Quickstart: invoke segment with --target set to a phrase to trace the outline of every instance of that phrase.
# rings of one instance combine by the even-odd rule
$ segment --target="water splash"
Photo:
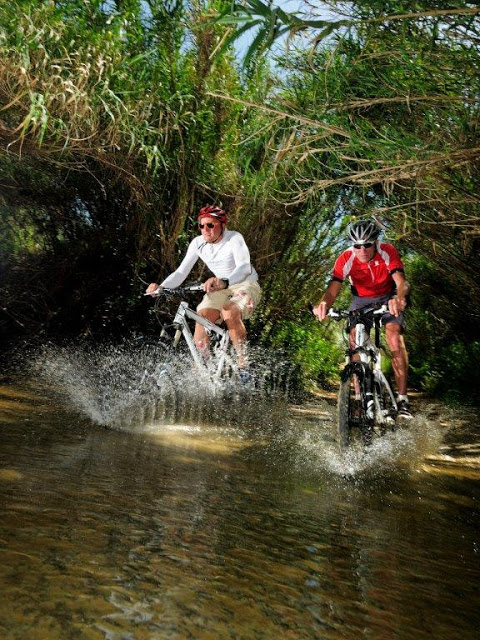
[[[197,421],[238,426],[260,421],[264,424],[270,424],[272,407],[287,396],[290,371],[287,361],[270,353],[266,354],[259,350],[252,351],[250,357],[257,385],[243,388],[229,380],[215,385],[207,378],[200,376],[187,353],[167,351],[161,344],[138,344],[131,342],[120,345],[109,345],[53,347],[44,347],[35,359],[35,371],[49,387],[54,389],[64,402],[96,423],[118,429],[128,430],[156,422]]]
[[[269,459],[268,464],[309,478],[316,475],[353,478],[379,476],[395,469],[418,468],[425,456],[438,449],[446,430],[437,419],[429,419],[426,412],[417,414],[410,424],[374,441],[367,449],[353,449],[341,454],[336,439],[335,408],[325,403],[318,409],[318,416],[308,420],[292,416],[288,409],[288,394],[291,369],[286,361],[275,354],[258,349],[251,353],[252,365],[260,382],[255,389],[240,387],[236,384],[212,385],[210,381],[199,376],[186,354],[179,353],[171,354],[160,345],[126,343],[121,345],[46,347],[37,356],[35,368],[50,389],[54,389],[67,406],[80,412],[94,422],[115,429],[140,431],[147,433],[177,425],[215,425],[215,431],[224,430],[225,435],[251,440],[250,455]]]
[[[129,407],[138,403],[145,389],[143,379],[146,366],[161,355],[150,350],[147,354],[144,348],[140,347],[134,351],[126,345],[120,346],[105,345],[92,347],[71,345],[66,347],[44,346],[35,359],[34,370],[46,384],[50,386],[70,407],[86,415],[95,423],[109,425],[113,424],[119,415]]]
[[[327,423],[319,424],[317,429],[304,430],[299,436],[298,443],[299,456],[296,461],[297,468],[310,471],[326,471],[342,477],[357,478],[364,474],[380,476],[389,470],[401,468],[417,469],[424,457],[439,447],[445,434],[445,429],[436,421],[432,421],[424,414],[420,413],[406,425],[399,425],[396,430],[375,439],[369,447],[356,446],[342,453],[336,441],[335,412],[332,407],[332,419]]]

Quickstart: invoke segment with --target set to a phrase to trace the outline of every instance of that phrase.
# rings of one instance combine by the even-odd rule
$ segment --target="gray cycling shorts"
[[[348,311],[354,311],[373,304],[386,304],[391,296],[372,297],[366,297],[354,296],[351,304]],[[403,333],[406,328],[406,323],[404,314],[402,311],[398,316],[394,316],[388,312],[382,315],[381,320],[382,325],[389,323],[399,324]],[[373,327],[371,325],[366,328],[369,330]]]

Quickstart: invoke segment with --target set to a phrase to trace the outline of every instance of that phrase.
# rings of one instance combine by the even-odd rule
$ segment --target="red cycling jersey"
[[[334,266],[332,279],[337,281],[342,282],[348,277],[352,286],[353,295],[364,297],[374,297],[392,294],[396,286],[391,275],[397,271],[404,272],[404,265],[396,249],[391,244],[377,243],[375,254],[368,263],[362,263],[356,257],[352,247],[343,252],[337,259]]]

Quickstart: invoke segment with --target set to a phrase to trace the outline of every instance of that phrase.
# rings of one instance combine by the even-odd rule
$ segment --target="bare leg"
[[[194,341],[198,351],[204,358],[208,357],[209,351],[209,343],[210,341],[204,327],[196,322],[194,334]],[[198,312],[200,316],[204,317],[213,323],[217,322],[220,317],[220,311],[213,309],[203,309]]]
[[[223,308],[221,313],[222,317],[226,324],[229,332],[231,341],[237,353],[237,361],[239,368],[245,368],[246,364],[246,343],[247,333],[243,322],[240,308],[234,303],[228,303]]]
[[[385,325],[386,338],[388,346],[392,355],[392,365],[395,377],[397,393],[401,395],[407,395],[408,355],[405,344],[400,325],[390,322]]]

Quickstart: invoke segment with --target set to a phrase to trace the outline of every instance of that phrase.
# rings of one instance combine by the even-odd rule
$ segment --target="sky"
[[[312,5],[317,4],[314,17],[317,19],[332,17],[332,13],[330,11],[321,8],[321,2],[316,3],[311,1],[307,2],[304,0],[274,0],[273,7],[278,6],[286,12],[291,13],[297,12],[301,13],[310,14]],[[236,42],[235,47],[240,56],[244,55],[255,36],[255,32],[253,30],[246,33]],[[286,41],[287,37],[287,33],[283,38],[279,40],[279,45]]]

